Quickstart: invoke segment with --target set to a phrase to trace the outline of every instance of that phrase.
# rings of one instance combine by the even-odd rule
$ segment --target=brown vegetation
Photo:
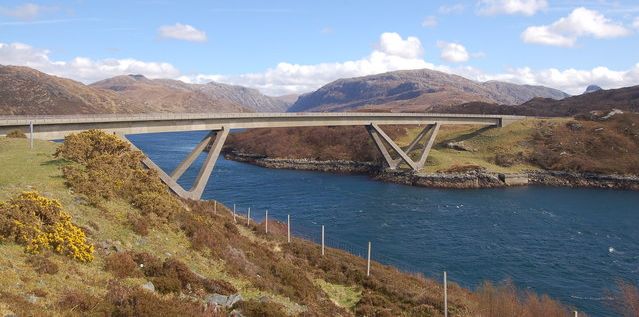
[[[18,129],[11,131],[5,135],[7,136],[5,137],[12,138],[26,138],[26,134],[20,130],[16,130]]]
[[[256,129],[230,135],[224,151],[263,155],[274,158],[283,158],[325,160],[372,161],[379,161],[381,157],[364,127],[354,126],[341,126],[337,127],[280,128],[274,129]],[[395,138],[406,135],[405,127],[385,126],[384,130],[391,138]]]
[[[530,160],[544,169],[583,172],[632,174],[639,175],[639,114],[624,114],[615,116],[606,120],[598,120],[582,119],[569,122],[565,124],[559,124],[552,122],[540,122],[533,137],[533,150]]]

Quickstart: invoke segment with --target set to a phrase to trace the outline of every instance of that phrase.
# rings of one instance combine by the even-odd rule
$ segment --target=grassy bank
[[[320,247],[308,241],[296,239],[291,243],[286,243],[283,224],[270,223],[271,234],[263,234],[263,224],[235,223],[228,207],[210,202],[181,201],[170,213],[160,212],[163,206],[140,205],[131,193],[114,192],[110,198],[97,197],[103,186],[89,191],[77,184],[116,184],[118,188],[135,188],[139,178],[152,177],[137,164],[128,167],[118,160],[128,157],[130,150],[125,149],[104,153],[92,143],[78,142],[81,155],[76,151],[61,158],[54,157],[57,145],[47,142],[36,142],[34,150],[29,150],[26,140],[0,138],[0,159],[6,167],[0,175],[0,201],[10,200],[26,190],[39,192],[44,197],[59,200],[72,219],[86,234],[88,242],[95,246],[94,260],[84,263],[55,252],[27,253],[21,244],[6,238],[0,244],[0,314],[34,315],[207,316],[225,316],[235,309],[247,316],[443,316],[442,284],[419,275],[403,273],[391,267],[373,263],[371,276],[367,278],[365,260],[336,249],[327,249],[326,256],[320,256]],[[508,284],[497,286],[487,284],[474,291],[453,284],[448,287],[450,316],[568,316],[571,310],[547,297],[520,292]],[[228,308],[215,306],[209,302],[213,293],[224,295],[240,294],[243,300]],[[125,171],[116,172],[122,179],[96,171],[109,170],[111,160]],[[86,154],[90,156],[86,161],[69,159]],[[150,281],[154,291],[148,290]]]
[[[436,142],[422,171],[426,173],[460,171],[471,169],[482,169],[490,172],[515,173],[525,171],[544,170],[639,175],[639,114],[616,114],[610,118],[578,118],[526,119],[502,128],[495,128],[476,126],[443,126],[436,138]],[[250,130],[230,136],[226,150],[261,155],[272,158],[327,160],[373,161],[381,164],[382,160],[363,127],[325,127],[321,128],[260,129]],[[420,127],[384,127],[400,146],[407,146],[420,131]],[[416,158],[420,151],[413,151],[412,156]]]

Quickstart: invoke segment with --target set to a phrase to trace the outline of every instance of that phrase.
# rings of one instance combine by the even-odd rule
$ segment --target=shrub
[[[6,134],[6,137],[9,138],[26,138],[26,137],[25,133],[20,130],[16,130],[18,129],[14,130],[13,130]]]
[[[112,155],[116,156],[124,153],[130,150],[130,145],[125,141],[112,134],[108,134],[99,130],[90,130],[66,136],[63,143],[56,152],[55,155],[82,164],[87,164],[90,160],[102,155]]]
[[[41,196],[36,192],[24,192],[4,203],[0,203],[0,237],[14,241],[25,246],[25,251],[34,254],[38,254],[46,250],[52,250],[57,253],[70,257],[81,262],[89,262],[93,260],[94,247],[86,241],[85,233],[77,226],[71,222],[71,216],[63,210],[59,201]]]
[[[634,317],[639,316],[639,291],[635,285],[629,284],[625,282],[619,282],[618,285],[619,291],[616,297],[616,305],[617,310],[622,316],[627,317]]]
[[[261,302],[252,300],[250,301],[243,301],[237,304],[237,308],[241,311],[243,315],[250,317],[274,317],[287,316],[283,309],[283,306],[279,304],[271,302]]]
[[[139,265],[135,262],[132,255],[128,252],[119,252],[117,253],[113,253],[106,257],[105,262],[105,270],[112,272],[115,276],[119,278],[132,277],[138,277],[142,276],[142,272],[138,269]]]
[[[41,255],[34,255],[29,257],[27,261],[34,269],[38,274],[52,274],[50,275],[56,274],[59,270],[58,265],[53,262],[46,257]]]

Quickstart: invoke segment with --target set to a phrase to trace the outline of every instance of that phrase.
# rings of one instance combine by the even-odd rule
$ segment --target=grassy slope
[[[539,168],[528,163],[520,163],[507,167],[496,165],[494,159],[496,153],[507,154],[527,153],[531,151],[529,144],[531,137],[539,120],[535,119],[528,119],[511,124],[503,128],[484,128],[477,126],[445,126],[440,129],[435,145],[431,151],[426,165],[422,171],[429,173],[448,169],[456,165],[476,165],[495,172],[518,172]],[[459,151],[445,147],[446,142],[460,142],[475,151]],[[409,130],[406,136],[397,141],[402,145],[407,145],[421,129],[414,128]],[[569,121],[567,119],[551,119],[557,122]],[[413,156],[419,155],[413,152]]]
[[[106,206],[108,213],[86,205],[65,186],[59,166],[66,163],[51,157],[56,147],[54,143],[43,141],[36,141],[34,150],[29,150],[26,139],[14,139],[0,138],[0,162],[3,162],[3,169],[0,175],[0,201],[25,190],[37,190],[46,196],[60,200],[64,207],[73,217],[75,223],[87,229],[96,224],[99,230],[91,230],[90,239],[94,242],[107,240],[121,241],[123,248],[141,252],[146,251],[162,259],[171,256],[175,256],[191,266],[193,271],[207,277],[226,280],[239,289],[244,298],[257,298],[266,295],[294,311],[300,310],[298,306],[286,298],[258,290],[250,285],[248,281],[226,274],[223,262],[210,259],[201,253],[193,250],[187,237],[167,226],[153,227],[147,237],[141,237],[133,232],[127,222],[126,214],[133,211],[133,207],[122,201],[110,201]],[[28,256],[23,252],[23,248],[14,244],[0,244],[0,288],[12,294],[29,295],[34,289],[43,289],[52,295],[38,301],[38,305],[43,308],[51,308],[59,295],[70,289],[82,289],[93,295],[101,296],[105,294],[107,282],[115,277],[104,271],[104,258],[99,256],[91,263],[81,265],[60,256],[52,256],[51,260],[60,266],[60,273],[53,275],[38,275],[27,262]],[[124,283],[134,285],[144,284],[143,280],[129,279]]]

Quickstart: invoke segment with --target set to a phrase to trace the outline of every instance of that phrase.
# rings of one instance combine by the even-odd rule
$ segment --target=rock
[[[604,128],[602,127],[600,127],[595,129],[594,128],[594,132],[600,132],[604,130]]]
[[[461,151],[475,152],[477,150],[467,145],[465,145],[463,141],[459,141],[461,142],[448,142],[444,145],[448,148],[456,150]]]
[[[228,298],[226,305],[227,307],[231,307],[235,305],[237,303],[243,300],[242,296],[238,293],[231,295]]]
[[[602,117],[601,116],[601,120],[606,120],[618,114],[623,114],[623,111],[622,111],[618,109],[612,109],[609,113]]]
[[[154,284],[150,281],[141,286],[143,290],[144,289],[147,290],[151,292],[155,292],[155,288]]]
[[[36,296],[32,294],[31,294],[26,297],[26,299],[27,301],[32,304],[36,304],[39,298]]]
[[[207,296],[206,301],[209,305],[210,304],[217,306],[221,306],[225,308],[229,308],[236,304],[238,302],[242,301],[243,299],[239,293],[238,293],[227,296],[218,294],[214,294]]]
[[[217,294],[208,295],[206,299],[207,303],[212,304],[219,306],[225,306],[229,298],[228,296]]]

